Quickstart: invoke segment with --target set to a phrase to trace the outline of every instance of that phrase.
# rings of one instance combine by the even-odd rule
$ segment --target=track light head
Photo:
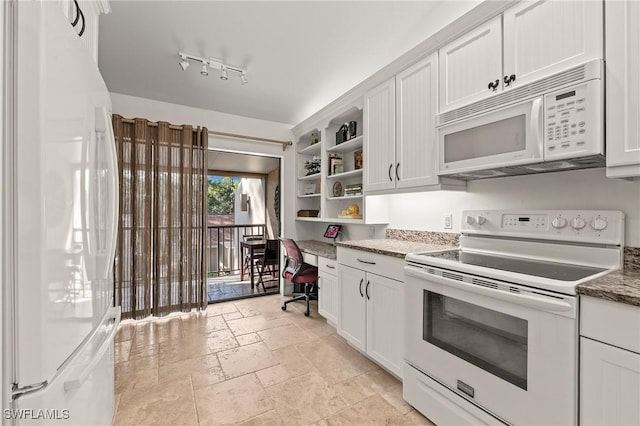
[[[208,76],[209,72],[208,71],[208,62],[203,62],[202,68],[200,72],[202,76]]]
[[[248,83],[247,77],[246,76],[246,72],[244,71],[242,71],[241,75],[240,73],[241,84],[243,85]]]
[[[226,67],[224,66],[225,65],[221,66],[221,72],[220,79],[223,80],[228,80],[228,76]]]

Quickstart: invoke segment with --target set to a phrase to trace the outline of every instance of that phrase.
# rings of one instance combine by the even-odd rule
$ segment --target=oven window
[[[448,163],[525,150],[525,137],[526,115],[521,115],[478,126],[457,132],[444,135],[444,162]]]
[[[423,339],[428,342],[470,363],[525,390],[527,389],[527,369],[528,321],[453,298],[424,290],[424,300]]]

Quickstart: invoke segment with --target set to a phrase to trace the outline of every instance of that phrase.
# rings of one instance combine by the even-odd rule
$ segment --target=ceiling
[[[431,35],[453,19],[473,7],[481,0],[431,1],[116,1],[111,0],[112,13],[100,17],[99,67],[110,91],[172,103],[283,123],[297,124],[323,107]],[[222,81],[214,69],[206,78],[199,74],[200,65],[194,62],[185,72],[178,66],[178,52],[221,59],[228,64],[247,69],[249,84],[241,85],[238,78],[231,76],[228,81]]]
[[[208,153],[208,165],[210,170],[221,172],[231,172],[235,175],[250,174],[259,174],[264,175],[268,174],[279,167],[279,159],[270,157],[252,155],[210,150]]]

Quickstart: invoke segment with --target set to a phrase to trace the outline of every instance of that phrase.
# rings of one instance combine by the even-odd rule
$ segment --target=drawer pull
[[[359,285],[359,290],[361,297],[364,297],[364,295],[362,291],[362,285],[364,281],[364,278],[362,278]]]
[[[330,269],[335,269],[335,266],[328,264],[326,264],[326,267]]]
[[[374,265],[377,263],[375,262],[363,260],[358,258],[357,260],[362,263],[373,265]]]

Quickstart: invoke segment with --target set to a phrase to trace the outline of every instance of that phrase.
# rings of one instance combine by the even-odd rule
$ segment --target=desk
[[[266,240],[262,240],[254,240],[244,241],[240,242],[240,252],[241,274],[241,280],[244,280],[244,255],[245,249],[249,249],[250,263],[250,274],[251,288],[254,288],[254,251],[260,249],[264,250],[266,246]]]

